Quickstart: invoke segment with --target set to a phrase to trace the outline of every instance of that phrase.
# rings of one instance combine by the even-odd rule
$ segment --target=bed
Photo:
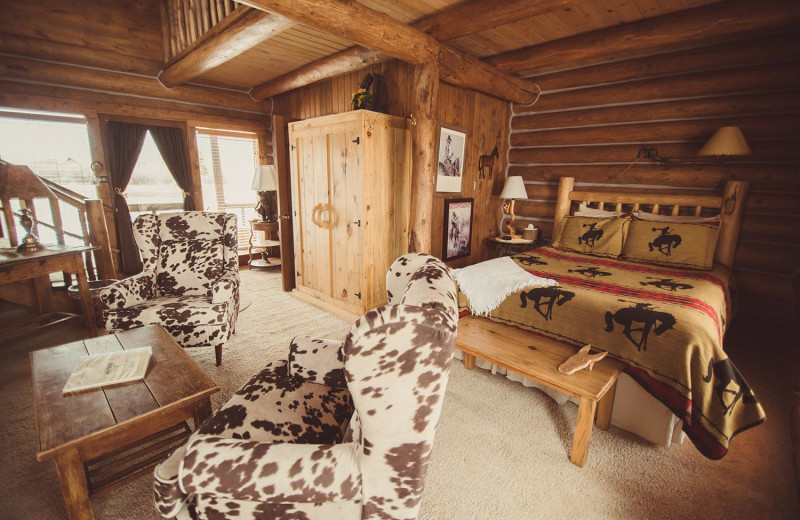
[[[681,439],[682,431],[706,457],[717,460],[727,453],[731,439],[739,432],[763,422],[765,414],[748,385],[722,349],[725,330],[733,314],[731,299],[733,288],[731,271],[747,184],[734,181],[728,183],[721,195],[681,196],[635,192],[603,192],[575,191],[572,178],[560,179],[553,244],[562,245],[561,229],[577,218],[568,217],[575,202],[599,210],[635,212],[645,208],[675,218],[688,212],[698,217],[714,211],[718,216],[718,240],[708,256],[713,255],[713,268],[703,270],[586,254],[561,247],[543,247],[512,257],[518,266],[536,276],[558,282],[556,286],[524,289],[511,293],[485,319],[531,331],[530,341],[535,346],[537,337],[547,337],[578,346],[588,343],[627,364],[617,388],[611,423],[662,445]],[[470,300],[463,293],[458,296],[461,316],[470,313]],[[669,226],[648,222],[653,231]],[[567,398],[545,390],[559,401]],[[480,367],[498,371],[498,367],[484,364]],[[538,386],[531,381],[521,380],[528,386]]]

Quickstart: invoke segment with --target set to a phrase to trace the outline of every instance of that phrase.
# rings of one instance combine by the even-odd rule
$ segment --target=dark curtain
[[[183,202],[185,211],[195,211],[194,201],[190,194],[191,186],[191,169],[188,160],[187,148],[184,141],[183,134],[180,128],[172,127],[150,126],[148,128],[158,148],[160,153],[172,176],[184,194]]]
[[[107,127],[106,145],[108,154],[106,158],[113,197],[112,197],[115,215],[115,225],[119,248],[121,252],[121,271],[126,274],[136,274],[143,269],[133,234],[131,218],[124,192],[131,178],[132,173],[140,153],[148,128],[142,125],[113,121],[109,121]]]

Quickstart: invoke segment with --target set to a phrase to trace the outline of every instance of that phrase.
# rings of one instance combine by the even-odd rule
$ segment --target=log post
[[[416,65],[414,73],[414,87],[412,105],[412,114],[416,122],[411,131],[412,143],[412,190],[410,214],[409,252],[430,253],[432,236],[432,216],[434,185],[434,173],[436,160],[434,156],[436,132],[438,126],[436,116],[438,107],[439,69],[438,61],[426,64]]]
[[[739,232],[741,228],[742,217],[744,212],[744,203],[750,183],[743,181],[727,181],[723,193],[722,205],[720,213],[720,228],[717,247],[715,253],[715,261],[732,269],[737,247]]]
[[[86,211],[88,226],[89,238],[91,245],[100,247],[100,250],[94,252],[95,261],[97,268],[98,279],[112,279],[116,278],[111,249],[111,245],[108,230],[106,223],[102,201],[98,199],[86,199]]]
[[[562,219],[570,214],[571,201],[568,195],[573,191],[574,181],[574,177],[562,177],[559,181],[559,185],[554,218],[552,234],[552,243],[554,243],[559,239],[561,230]]]

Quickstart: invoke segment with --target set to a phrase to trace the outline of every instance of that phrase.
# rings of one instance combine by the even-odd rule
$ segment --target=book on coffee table
[[[146,347],[91,355],[81,361],[72,372],[63,390],[64,394],[111,385],[141,380],[145,376],[152,354],[152,350],[150,346]]]

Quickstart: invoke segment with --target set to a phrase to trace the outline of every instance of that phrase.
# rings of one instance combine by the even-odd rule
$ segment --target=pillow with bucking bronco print
[[[712,268],[719,227],[717,223],[683,223],[634,220],[629,227],[622,254],[624,259],[685,268],[707,270]]]
[[[627,226],[630,222],[630,218],[607,218],[568,216],[563,219],[560,238],[553,244],[555,247],[592,255],[616,258],[621,254],[625,234]]]

